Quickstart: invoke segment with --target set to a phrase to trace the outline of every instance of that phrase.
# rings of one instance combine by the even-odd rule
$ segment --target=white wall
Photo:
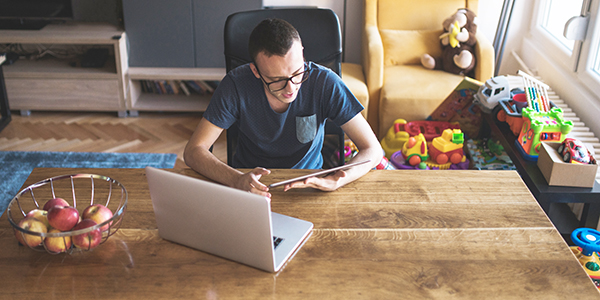
[[[324,8],[328,8],[334,11],[338,17],[342,31],[343,61],[347,62],[360,63],[361,45],[361,31],[363,27],[363,12],[364,0],[300,0],[263,0],[263,7],[293,7],[310,6]]]
[[[503,0],[479,0],[478,17],[478,31],[483,32],[487,39],[491,42],[493,42],[498,24],[498,20],[500,15],[503,3]]]

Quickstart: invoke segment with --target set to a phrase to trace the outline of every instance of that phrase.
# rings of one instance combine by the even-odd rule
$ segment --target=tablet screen
[[[310,177],[314,177],[331,173],[336,171],[341,170],[347,169],[355,166],[358,165],[370,162],[370,160],[366,160],[364,161],[347,164],[340,166],[328,169],[322,170],[305,175],[290,179],[282,181],[269,185],[270,188],[279,186],[294,182],[303,180]]]

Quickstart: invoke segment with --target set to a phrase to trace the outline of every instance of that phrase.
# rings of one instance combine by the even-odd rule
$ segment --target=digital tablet
[[[364,161],[351,163],[336,167],[328,169],[322,170],[305,175],[290,179],[282,181],[269,185],[270,188],[279,186],[294,182],[303,180],[310,177],[314,177],[323,175],[331,173],[339,170],[343,170],[359,165],[370,162],[370,160],[366,160]]]

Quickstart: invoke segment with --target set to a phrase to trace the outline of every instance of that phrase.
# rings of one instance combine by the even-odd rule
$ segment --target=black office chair
[[[225,23],[224,36],[224,49],[227,72],[239,66],[252,61],[248,49],[248,39],[254,27],[266,18],[277,18],[285,20],[295,27],[299,33],[303,43],[305,59],[330,68],[337,74],[341,75],[341,57],[342,53],[341,38],[341,33],[338,18],[331,9],[306,8],[298,8],[294,9],[268,9],[240,12],[229,15]],[[337,138],[339,155],[337,165],[344,165],[344,131],[332,121],[326,120],[325,135],[335,134]],[[227,156],[228,164],[231,165],[238,138],[238,126],[236,122],[227,131]],[[324,158],[329,153],[324,153]]]

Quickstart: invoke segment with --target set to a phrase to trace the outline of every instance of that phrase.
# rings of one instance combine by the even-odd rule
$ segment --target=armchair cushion
[[[441,56],[442,51],[438,37],[442,34],[443,30],[399,30],[383,29],[380,30],[384,51],[384,66],[397,65],[413,65],[422,63],[420,59],[423,53],[428,53],[434,56]]]
[[[376,133],[381,139],[397,117],[411,121],[426,119],[465,77],[441,71],[425,69],[420,63],[420,56],[425,53],[441,53],[438,33],[441,33],[443,20],[457,11],[458,8],[468,8],[474,12],[478,12],[478,0],[429,0],[425,1],[403,0],[365,0],[365,17],[362,44],[362,63],[369,93],[369,103],[368,120]],[[490,42],[486,40],[482,33],[476,32],[477,42],[475,47],[476,65],[474,71],[475,79],[483,82],[493,76],[494,68],[494,53]],[[423,39],[414,46],[405,42],[412,40]],[[430,43],[423,41],[427,35],[431,35]]]
[[[343,81],[354,95],[364,107],[364,110],[361,112],[364,118],[366,119],[368,115],[369,101],[369,97],[362,66],[357,64],[349,63],[341,63],[341,77]]]
[[[381,90],[379,108],[379,128],[378,132],[380,137],[385,136],[385,132],[393,125],[394,120],[400,118],[408,120],[423,120],[433,112],[439,105],[456,87],[459,83],[463,80],[464,76],[457,75],[438,70],[429,70],[424,68],[420,65],[397,65],[384,68],[384,83]]]

